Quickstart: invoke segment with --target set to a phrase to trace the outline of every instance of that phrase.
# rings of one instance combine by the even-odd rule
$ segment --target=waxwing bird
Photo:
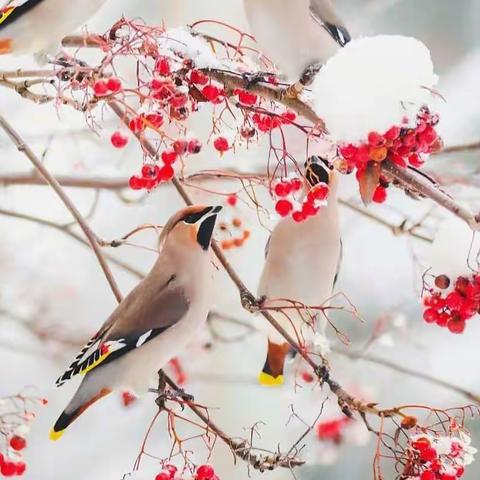
[[[324,338],[327,321],[326,317],[318,310],[293,310],[290,301],[300,302],[304,306],[326,306],[326,302],[330,299],[338,271],[341,257],[341,242],[337,196],[337,180],[335,172],[329,169],[326,163],[321,160],[306,165],[306,190],[320,182],[328,183],[330,190],[327,205],[322,207],[316,215],[301,223],[297,223],[290,217],[283,218],[275,226],[268,242],[265,262],[258,289],[258,295],[262,300],[262,307],[291,307],[283,312],[272,311],[270,312],[279,323],[289,334],[301,344],[305,344],[319,334]],[[270,386],[281,385],[283,381],[284,365],[290,351],[290,346],[285,340],[273,327],[269,327],[267,356],[259,380],[261,384]]]
[[[29,54],[33,53],[37,55],[37,59],[41,59],[46,55],[57,48],[63,37],[80,27],[99,10],[106,0],[77,0],[73,1],[59,0],[11,0],[0,4],[0,54]]]
[[[146,393],[153,383],[158,371],[192,339],[206,320],[210,305],[213,269],[210,256],[208,252],[218,213],[222,207],[192,206],[179,211],[169,220],[160,237],[160,253],[152,269],[139,285],[121,302],[95,336],[89,341],[66,371],[57,381],[57,387],[79,374],[85,375],[76,393],[53,427],[50,437],[53,441],[59,439],[66,428],[94,403],[116,389],[132,390],[139,394]]]
[[[298,81],[310,66],[322,64],[340,48],[350,41],[350,34],[336,13],[331,0],[244,0],[245,9],[251,29],[263,53],[267,55],[286,76],[291,81]]]

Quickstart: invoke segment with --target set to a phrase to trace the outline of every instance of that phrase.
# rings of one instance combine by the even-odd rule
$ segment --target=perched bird
[[[9,0],[0,10],[0,54],[7,54],[11,53],[20,54],[35,54],[40,59],[57,48],[63,37],[80,27],[102,7],[106,0],[78,0],[74,1],[58,0]]]
[[[85,346],[67,370],[57,381],[57,387],[62,385],[76,375],[80,374],[85,376],[74,396],[55,424],[50,434],[52,441],[60,438],[66,428],[93,403],[117,389],[133,390],[138,393],[146,393],[153,383],[158,371],[184,347],[196,334],[206,319],[210,307],[213,269],[210,256],[208,252],[218,213],[222,207],[193,206],[183,209],[171,217],[160,236],[160,253],[152,269],[140,284],[121,302],[98,332]]]
[[[320,182],[328,183],[330,189],[327,205],[321,208],[316,215],[301,223],[297,223],[290,217],[282,218],[274,228],[267,245],[265,262],[258,289],[258,295],[264,307],[291,307],[283,312],[271,312],[274,317],[287,332],[301,344],[305,344],[318,333],[324,336],[327,320],[318,310],[295,310],[288,301],[295,301],[307,306],[323,306],[331,296],[341,260],[341,241],[337,197],[336,198],[337,180],[335,172],[330,170],[322,160],[307,164],[306,179],[308,189]],[[283,381],[284,364],[290,352],[290,346],[285,340],[273,327],[269,327],[267,356],[259,380],[262,385],[281,385]]]
[[[316,64],[322,64],[342,46],[349,42],[351,38],[349,32],[335,12],[331,0],[244,0],[245,9],[251,29],[261,49],[291,81],[298,81],[309,67]]]

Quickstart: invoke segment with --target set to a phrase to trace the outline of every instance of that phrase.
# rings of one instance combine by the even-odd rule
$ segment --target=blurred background
[[[152,398],[141,399],[125,409],[119,396],[111,395],[91,409],[55,444],[48,440],[48,430],[73,393],[74,384],[56,391],[53,384],[82,344],[114,309],[115,301],[91,251],[58,229],[6,215],[10,212],[25,214],[66,226],[71,220],[61,203],[46,186],[6,185],[0,181],[0,397],[26,391],[49,399],[49,405],[39,409],[28,440],[26,479],[119,479],[130,472],[156,408]],[[336,352],[330,357],[334,373],[343,384],[360,395],[386,407],[404,403],[427,404],[445,408],[469,403],[462,396],[370,361],[346,358],[345,352],[359,352],[417,370],[480,393],[478,372],[480,323],[474,318],[462,336],[423,323],[420,304],[421,274],[432,262],[447,264],[451,259],[466,256],[469,236],[467,228],[427,202],[416,202],[394,191],[385,206],[373,206],[370,210],[398,226],[406,219],[412,224],[429,215],[424,231],[433,239],[442,230],[449,240],[438,245],[399,235],[346,208],[342,210],[344,259],[336,291],[344,293],[357,308],[364,322],[344,313],[332,314],[332,321],[351,341],[346,347],[331,329],[329,335]],[[208,405],[216,422],[233,436],[249,437],[252,425],[258,426],[252,440],[257,447],[286,450],[317,417],[325,400],[322,421],[340,418],[334,399],[301,379],[302,364],[289,364],[289,382],[281,389],[264,389],[255,380],[265,358],[261,319],[242,313],[236,291],[221,271],[217,276],[219,294],[213,310],[246,322],[249,328],[214,320],[215,336],[208,330],[180,358],[187,377],[186,387],[202,405]],[[479,2],[475,0],[337,0],[338,7],[354,36],[383,33],[410,35],[422,40],[430,49],[440,81],[439,90],[444,98],[439,129],[447,146],[477,141],[480,137],[478,91],[480,77]],[[0,109],[54,174],[125,179],[137,170],[142,154],[133,142],[121,152],[111,148],[109,137],[118,124],[106,115],[101,129],[92,133],[81,115],[66,108],[34,105],[9,91],[0,89]],[[128,192],[72,188],[67,191],[100,238],[116,239],[142,223],[162,224],[182,203],[170,187],[162,187],[142,198]],[[90,32],[103,32],[121,16],[145,18],[149,24],[184,25],[200,19],[219,19],[248,31],[241,0],[111,0],[88,25]],[[351,422],[340,443],[322,442],[312,433],[302,454],[308,464],[295,472],[298,479],[371,478],[375,441],[360,422]],[[474,208],[478,206],[478,150],[461,154],[435,157],[428,162],[427,169],[449,184],[448,191]],[[268,229],[258,225],[255,210],[243,201],[236,208],[226,208],[226,217],[241,216],[252,231],[252,238],[243,248],[229,253],[230,260],[251,289],[256,290]],[[267,146],[263,144],[219,158],[211,147],[205,148],[192,170],[220,164],[246,171],[261,170],[266,161]],[[242,463],[234,465],[231,453],[218,443],[210,460],[222,479],[233,480],[260,476]],[[0,134],[0,177],[29,171],[28,161]],[[151,267],[156,255],[147,249],[125,246],[111,253],[144,273]],[[161,458],[168,455],[171,442],[162,416],[150,436],[148,452]],[[0,57],[1,71],[36,66],[26,57]],[[112,267],[124,294],[137,284],[139,279],[122,268]],[[137,479],[153,479],[159,468],[157,461],[144,457]],[[360,204],[353,180],[346,178],[341,185],[341,198]],[[202,464],[207,458],[201,443],[191,442],[192,460]],[[197,118],[191,126],[201,139],[208,136],[210,125]],[[226,193],[238,190],[239,184],[218,183],[201,185]],[[139,246],[155,246],[155,235],[149,232],[134,238]],[[474,445],[480,445],[480,426],[475,420],[470,425]],[[291,477],[290,471],[280,470],[264,474],[278,480]],[[479,462],[467,469],[466,479],[479,478]],[[196,188],[190,191],[197,201],[207,201],[210,195]],[[292,136],[292,148],[303,149],[302,139]],[[258,189],[259,199],[270,206],[266,190]],[[180,426],[186,435],[190,426]]]

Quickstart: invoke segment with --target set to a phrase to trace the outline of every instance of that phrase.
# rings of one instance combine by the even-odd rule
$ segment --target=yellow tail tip
[[[55,441],[59,440],[63,435],[64,431],[65,430],[58,431],[58,432],[52,429],[50,432],[49,436],[50,440]]]
[[[272,387],[284,385],[283,384],[283,375],[280,375],[276,377],[274,377],[271,375],[264,372],[260,372],[258,379],[260,384],[264,386],[274,386]]]

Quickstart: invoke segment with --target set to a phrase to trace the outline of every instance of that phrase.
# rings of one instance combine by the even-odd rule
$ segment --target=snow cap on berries
[[[367,138],[369,132],[384,132],[394,125],[414,127],[419,109],[424,105],[431,106],[436,97],[432,93],[431,89],[437,84],[438,78],[434,72],[429,50],[422,42],[410,37],[395,35],[379,35],[379,36],[359,38],[350,42],[326,63],[317,76],[312,87],[313,102],[316,113],[324,120],[333,140],[338,142],[357,143]]]

